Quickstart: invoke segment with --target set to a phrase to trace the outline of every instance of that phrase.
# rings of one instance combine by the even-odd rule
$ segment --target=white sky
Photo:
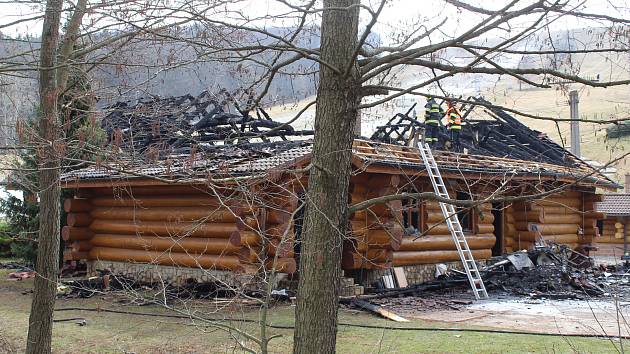
[[[484,17],[471,14],[467,11],[461,11],[441,0],[389,0],[380,18],[379,24],[374,29],[385,41],[391,32],[402,31],[413,21],[422,21],[427,27],[431,27],[444,19],[448,19],[443,29],[443,35],[450,36],[477,24]],[[570,2],[575,6],[580,5],[580,10],[587,12],[605,14],[612,16],[630,18],[629,0],[578,0]],[[39,4],[29,5],[14,3],[0,3],[0,25],[12,22],[18,19],[27,18],[42,13],[45,1],[42,0]],[[273,0],[247,0],[233,7],[245,10],[250,16],[259,16],[263,14],[272,15],[286,11],[287,7]],[[8,35],[25,34],[37,35],[41,32],[42,20],[36,20],[5,28],[0,31]],[[564,17],[552,23],[552,29],[563,29],[602,25],[594,21],[577,20],[569,17]],[[504,6],[509,1],[505,0],[461,0],[474,5],[496,10]],[[289,26],[293,24],[288,21],[279,21],[275,19],[260,23],[269,26]],[[362,4],[375,8],[381,0],[363,0]],[[524,26],[535,17],[523,18],[515,27]],[[517,7],[525,6],[535,0],[523,0]],[[363,11],[365,20],[367,12]],[[176,0],[169,3],[177,3]],[[90,21],[89,16],[86,21]]]

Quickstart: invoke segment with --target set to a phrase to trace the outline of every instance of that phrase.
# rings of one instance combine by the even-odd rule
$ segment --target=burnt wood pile
[[[246,107],[242,107],[234,96],[223,89],[216,95],[205,90],[197,96],[188,95],[164,98],[156,97],[143,98],[136,101],[118,102],[104,109],[107,113],[101,123],[102,128],[106,131],[109,143],[126,150],[141,152],[152,150],[162,153],[189,153],[197,148],[203,150],[216,145],[257,142],[269,142],[275,139],[285,141],[292,136],[313,135],[311,130],[296,130],[288,124],[273,121],[264,109],[257,107],[250,110],[253,100],[251,96],[247,99]]]
[[[571,155],[562,147],[550,140],[545,134],[531,129],[502,109],[493,105],[488,101],[480,97],[469,97],[469,102],[461,107],[462,114],[465,118],[461,136],[461,145],[472,154],[541,162],[571,167],[576,165],[575,157]],[[378,127],[370,139],[387,143],[409,146],[414,143],[414,139],[421,140],[415,134],[424,128],[424,111],[420,110],[417,120],[409,116],[415,105],[404,114],[399,113],[389,120],[387,124]],[[441,127],[439,137],[441,144],[440,149],[445,149],[443,142],[450,140],[446,127]],[[471,114],[475,108],[482,109],[484,119],[473,119]]]

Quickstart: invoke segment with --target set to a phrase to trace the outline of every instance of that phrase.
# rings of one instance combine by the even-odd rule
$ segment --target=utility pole
[[[575,89],[569,92],[570,118],[571,118],[570,127],[570,133],[571,139],[570,150],[575,156],[580,157],[580,139],[579,120],[578,104],[579,102],[578,93]]]

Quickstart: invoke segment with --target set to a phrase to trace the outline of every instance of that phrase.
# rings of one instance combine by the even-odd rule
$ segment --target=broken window
[[[474,228],[474,208],[456,206],[456,208],[459,221],[461,225],[463,231],[472,232]],[[456,200],[471,200],[470,194],[465,192],[456,192]]]
[[[402,221],[405,232],[404,235],[407,236],[417,236],[422,230],[421,229],[422,204],[414,199],[403,199],[402,202]]]

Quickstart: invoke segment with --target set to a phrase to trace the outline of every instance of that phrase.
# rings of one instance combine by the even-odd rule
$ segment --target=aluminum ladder
[[[471,287],[477,300],[488,298],[487,290],[482,279],[476,263],[467,242],[457,215],[455,207],[451,204],[439,202],[441,210],[458,252]],[[420,151],[422,158],[435,192],[440,197],[450,199],[449,194],[431,150],[430,146],[424,142],[420,142]]]

